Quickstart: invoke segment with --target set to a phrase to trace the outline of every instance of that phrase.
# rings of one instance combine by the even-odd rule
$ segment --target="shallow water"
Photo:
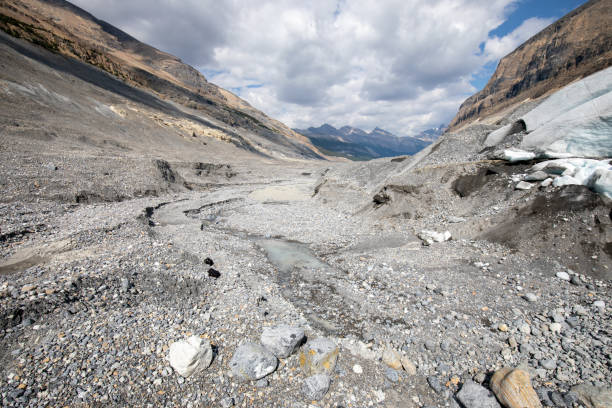
[[[305,244],[294,242],[270,239],[266,240],[261,240],[257,242],[265,251],[269,260],[275,266],[284,274],[290,273],[297,268],[304,269],[304,268],[313,269],[329,269],[329,266],[318,259],[310,249]]]

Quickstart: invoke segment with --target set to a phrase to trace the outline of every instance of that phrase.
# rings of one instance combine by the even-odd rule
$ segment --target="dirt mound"
[[[552,259],[557,259],[570,268],[587,272],[598,278],[609,278],[609,271],[612,266],[612,205],[599,195],[582,186],[570,185],[554,191],[542,191],[525,206],[515,209],[512,217],[494,226],[482,234],[477,238],[503,244],[513,249]]]

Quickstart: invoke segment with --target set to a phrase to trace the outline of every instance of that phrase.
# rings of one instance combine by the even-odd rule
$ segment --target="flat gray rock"
[[[549,176],[546,172],[542,171],[537,171],[527,175],[524,179],[526,181],[541,181],[546,180]]]
[[[302,386],[302,392],[305,397],[310,400],[319,400],[323,398],[329,389],[330,383],[330,377],[325,374],[318,374],[313,376],[312,376],[305,379]]]
[[[467,408],[500,408],[500,406],[492,392],[480,385],[472,381],[467,381],[457,394],[457,399]]]
[[[278,365],[278,360],[273,354],[261,345],[249,342],[240,345],[236,350],[229,364],[233,375],[244,380],[258,380],[275,371]]]
[[[303,340],[305,336],[303,329],[286,325],[280,325],[278,326],[265,328],[261,336],[261,344],[265,347],[279,358],[285,358],[289,356],[293,353]]]

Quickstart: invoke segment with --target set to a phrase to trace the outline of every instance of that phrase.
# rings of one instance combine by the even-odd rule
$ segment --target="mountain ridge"
[[[556,21],[532,37],[509,54],[500,60],[495,72],[484,88],[464,101],[448,128],[453,131],[470,123],[490,117],[527,100],[538,99],[574,81],[590,75],[612,65],[612,31],[609,24],[612,13],[612,3],[605,0],[591,0]]]
[[[269,117],[232,93],[209,82],[199,71],[184,63],[177,57],[141,42],[123,31],[97,18],[86,11],[64,0],[16,0],[10,3],[0,2],[0,29],[15,37],[24,39],[41,46],[55,53],[91,64],[135,87],[145,89],[164,99],[203,113],[232,127],[244,129],[271,142],[271,149],[276,144],[297,151],[297,157],[323,158],[321,154],[308,140],[280,122]],[[256,142],[252,142],[252,148],[267,153],[258,146]]]

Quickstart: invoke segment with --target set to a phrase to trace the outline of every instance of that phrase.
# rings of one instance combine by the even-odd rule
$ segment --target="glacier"
[[[489,134],[484,142],[485,146],[494,146],[499,143],[516,128],[516,123],[522,120],[526,133],[518,147],[522,150],[534,152],[538,157],[556,158],[565,157],[612,157],[612,66],[567,86],[549,96],[546,100],[524,115],[514,123],[505,126]]]

